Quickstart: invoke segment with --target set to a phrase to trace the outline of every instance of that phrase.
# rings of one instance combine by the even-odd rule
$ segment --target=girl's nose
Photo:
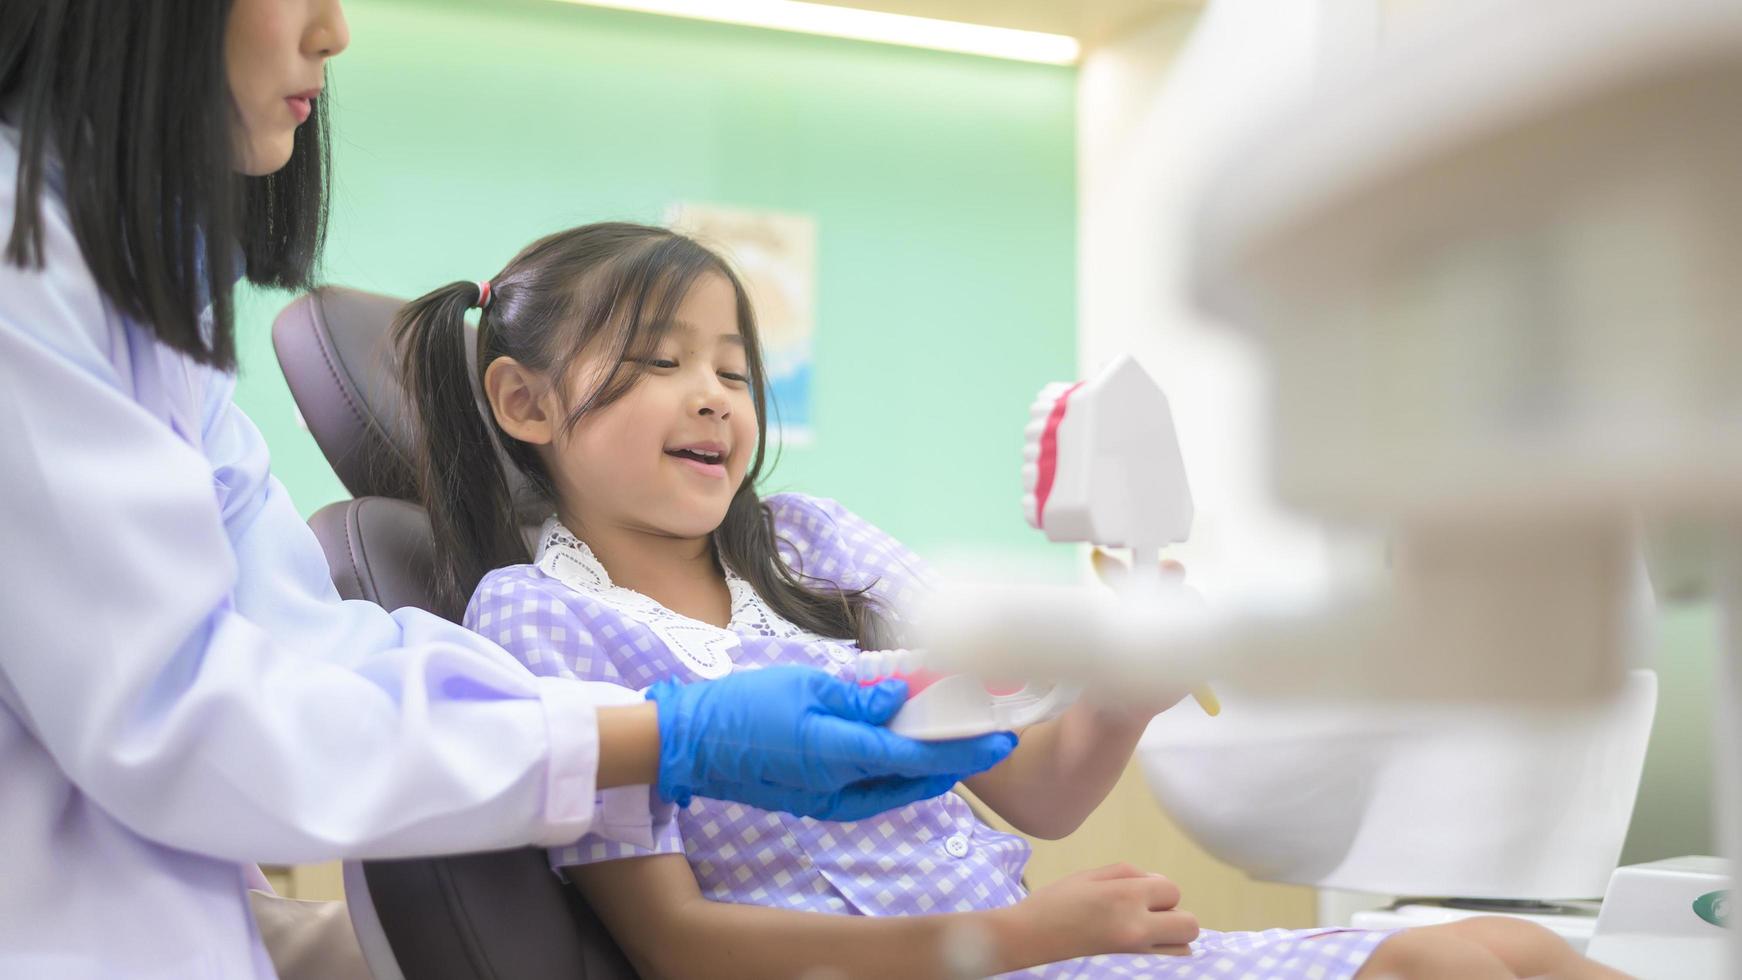
[[[722,420],[730,418],[730,412],[728,406],[724,387],[716,381],[693,396],[692,411],[703,417],[716,417]]]

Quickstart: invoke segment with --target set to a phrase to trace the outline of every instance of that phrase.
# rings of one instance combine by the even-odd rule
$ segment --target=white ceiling
[[[1091,43],[1111,37],[1147,20],[1165,8],[1201,5],[1201,0],[814,0],[833,5],[1066,35]]]

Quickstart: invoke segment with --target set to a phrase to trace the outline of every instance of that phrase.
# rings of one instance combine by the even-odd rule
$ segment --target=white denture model
[[[1167,399],[1157,384],[1130,355],[1122,355],[1088,383],[1051,383],[1037,396],[1025,434],[1023,503],[1028,522],[1053,540],[1132,548],[1134,569],[1123,592],[1127,603],[1196,599],[1185,586],[1166,587],[1160,579],[1158,556],[1163,545],[1185,541],[1192,523],[1193,505]],[[917,650],[866,653],[860,663],[866,684],[892,676],[909,682],[909,700],[889,725],[896,733],[928,740],[957,738],[1029,726],[1058,716],[1075,701],[1082,688],[1043,681],[998,685],[964,673],[941,673],[928,668],[928,658]],[[1207,687],[1194,693],[1208,714],[1220,710]],[[1108,608],[1108,616],[1124,620],[1121,602]]]
[[[907,650],[864,652],[859,661],[864,685],[895,677],[909,684],[909,698],[888,727],[897,734],[924,740],[946,740],[1021,729],[1054,718],[1074,701],[1077,690],[1059,685],[1039,682],[1001,686],[968,674],[945,674],[927,669],[924,652]]]
[[[1024,453],[1024,511],[1029,523],[1053,541],[1089,543],[1104,547],[1131,547],[1135,581],[1158,573],[1157,555],[1164,545],[1186,541],[1192,526],[1194,507],[1167,398],[1158,385],[1131,355],[1120,355],[1090,382],[1054,383],[1043,389],[1031,408]]]

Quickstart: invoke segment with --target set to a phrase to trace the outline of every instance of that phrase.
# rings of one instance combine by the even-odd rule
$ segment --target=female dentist
[[[924,746],[880,728],[905,696],[900,684],[860,689],[808,670],[759,670],[690,686],[654,705],[621,688],[533,677],[484,639],[417,610],[386,611],[336,597],[320,548],[272,476],[260,434],[231,401],[234,357],[230,287],[238,276],[280,287],[306,286],[325,228],[324,64],[349,41],[338,0],[6,0],[0,7],[0,293],[0,935],[0,977],[271,978],[245,899],[246,863],[399,856],[573,841],[589,829],[647,843],[678,790],[847,820],[940,793],[1009,752],[1011,735]]]

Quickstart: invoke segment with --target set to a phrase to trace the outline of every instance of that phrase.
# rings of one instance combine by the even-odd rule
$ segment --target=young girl
[[[786,493],[761,501],[754,488],[763,463],[765,390],[754,315],[739,280],[717,256],[685,237],[658,228],[604,223],[555,234],[530,246],[488,283],[453,283],[407,305],[395,329],[424,437],[423,490],[438,541],[443,601],[539,674],[643,686],[663,712],[683,683],[781,664],[808,664],[854,679],[859,651],[896,642],[895,608],[924,585],[920,561],[900,544],[832,501]],[[591,836],[552,851],[553,865],[583,892],[641,973],[649,977],[788,977],[827,967],[829,976],[922,977],[1017,971],[1032,977],[1612,977],[1544,930],[1510,919],[1484,919],[1396,934],[1338,930],[1201,933],[1170,881],[1120,865],[1076,875],[1028,894],[1020,882],[1029,847],[982,824],[954,793],[857,822],[817,821],[689,795],[678,788],[679,815],[651,850]],[[1029,728],[1008,760],[966,782],[978,797],[1022,831],[1053,839],[1072,832],[1115,783],[1152,712],[1076,706],[1057,720]],[[523,481],[551,512],[529,556],[509,484]],[[464,349],[464,315],[480,307],[476,377],[490,412],[478,412]]]

